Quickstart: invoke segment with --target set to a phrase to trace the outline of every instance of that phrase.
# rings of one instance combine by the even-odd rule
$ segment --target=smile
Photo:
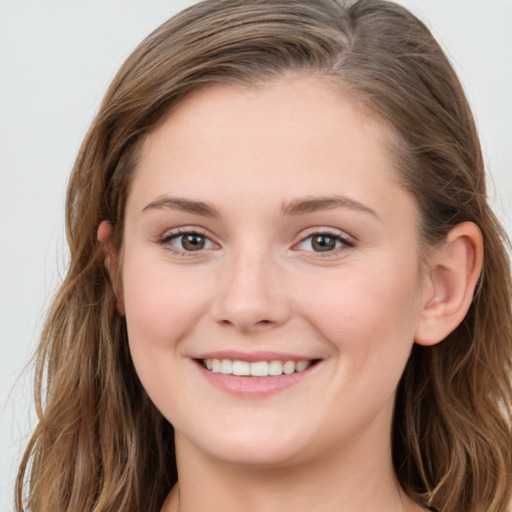
[[[323,359],[314,358],[308,359],[297,355],[272,352],[244,353],[236,351],[224,351],[198,355],[194,360],[196,368],[200,369],[200,374],[213,386],[228,393],[242,398],[255,399],[265,398],[285,390],[311,378],[318,373],[317,369],[322,365]]]
[[[209,359],[202,359],[202,366],[213,373],[219,373],[227,375],[254,377],[262,377],[286,375],[290,375],[294,373],[299,373],[305,370],[315,362],[314,360],[288,361],[273,360],[267,361],[259,361],[251,362],[239,360],[223,359]]]

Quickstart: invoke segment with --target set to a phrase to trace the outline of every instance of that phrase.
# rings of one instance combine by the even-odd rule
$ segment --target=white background
[[[0,511],[12,511],[12,490],[17,463],[33,422],[31,403],[31,371],[25,368],[35,347],[45,310],[65,268],[66,254],[63,222],[65,189],[68,175],[81,140],[115,71],[143,37],[174,13],[195,2],[168,0],[0,0]],[[512,0],[401,0],[427,23],[446,49],[465,86],[476,116],[492,181],[490,191],[496,212],[512,234]]]

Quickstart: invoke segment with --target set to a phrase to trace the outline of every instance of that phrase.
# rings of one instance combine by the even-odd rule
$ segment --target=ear
[[[415,332],[415,340],[418,344],[428,346],[441,342],[461,323],[468,311],[473,299],[474,293],[483,265],[483,238],[480,230],[473,222],[464,222],[456,226],[449,232],[443,245],[435,251],[429,262],[426,278],[424,303]]]
[[[117,300],[117,309],[120,315],[124,316],[124,299],[122,285],[120,278],[119,270],[118,255],[114,247],[112,240],[112,224],[108,221],[104,220],[100,224],[97,231],[97,239],[102,245],[105,261],[104,259],[105,266],[110,278]]]

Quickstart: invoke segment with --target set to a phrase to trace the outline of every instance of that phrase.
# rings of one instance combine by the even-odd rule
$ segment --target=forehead
[[[153,152],[152,147],[164,138],[173,139],[175,146],[187,146],[194,141],[203,143],[200,147],[196,147],[196,152],[202,149],[225,148],[227,143],[243,142],[248,150],[250,145],[265,145],[270,151],[278,145],[282,150],[298,148],[300,143],[307,139],[309,149],[321,148],[322,141],[326,145],[334,139],[338,145],[343,137],[348,145],[355,141],[364,129],[372,144],[386,144],[389,127],[364,107],[362,102],[344,92],[342,86],[333,80],[311,77],[289,76],[257,84],[253,87],[234,85],[209,85],[191,93],[175,106],[159,127],[145,141],[143,153]],[[285,142],[285,134],[290,135]]]
[[[196,195],[198,199],[208,200],[215,195],[219,200],[232,202],[246,194],[268,200],[272,194],[282,202],[309,191],[309,195],[324,195],[335,192],[359,196],[362,200],[366,194],[381,195],[383,183],[394,182],[396,176],[388,148],[390,140],[388,127],[378,119],[365,113],[330,82],[315,78],[285,78],[251,88],[222,85],[208,86],[187,96],[145,141],[134,180],[129,200],[153,200],[164,193],[182,196]]]

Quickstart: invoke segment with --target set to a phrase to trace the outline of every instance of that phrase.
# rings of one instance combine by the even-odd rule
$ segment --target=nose
[[[226,261],[212,308],[212,314],[215,320],[223,325],[230,326],[247,333],[265,330],[281,325],[289,319],[292,313],[292,307],[291,302],[287,296],[283,273],[277,262],[272,260],[271,256],[252,251],[244,251]]]

